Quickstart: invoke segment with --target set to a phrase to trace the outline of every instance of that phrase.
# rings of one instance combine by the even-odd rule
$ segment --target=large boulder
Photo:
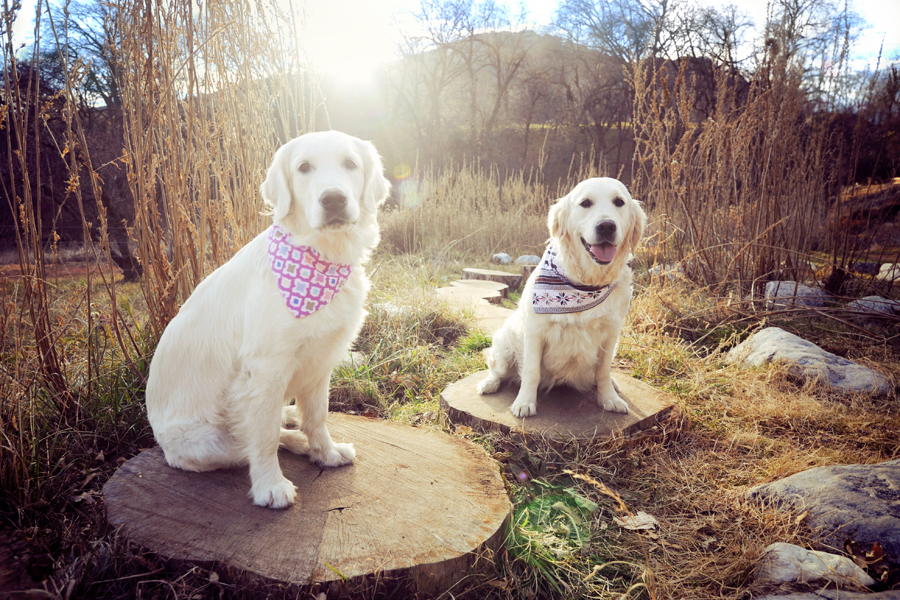
[[[759,366],[767,362],[785,363],[792,374],[803,379],[815,381],[845,393],[875,393],[886,396],[892,388],[886,377],[868,368],[826,351],[808,341],[777,327],[769,327],[759,331],[731,350],[726,357],[728,361],[734,363],[740,362],[752,366]]]
[[[798,512],[807,512],[806,522],[819,542],[836,549],[843,549],[845,541],[849,539],[858,542],[860,548],[871,549],[876,542],[883,547],[889,568],[900,566],[900,459],[873,465],[841,465],[813,468],[778,481],[753,488],[747,492],[748,497],[755,500],[791,507]]]

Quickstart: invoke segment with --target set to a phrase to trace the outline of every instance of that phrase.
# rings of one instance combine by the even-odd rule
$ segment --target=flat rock
[[[894,282],[895,281],[900,280],[900,264],[896,263],[886,263],[881,265],[878,274],[876,275],[877,279]]]
[[[498,264],[511,264],[513,261],[509,255],[505,253],[496,253],[492,255],[491,262]]]
[[[450,282],[450,286],[455,287],[459,287],[483,290],[489,293],[498,292],[503,299],[508,298],[508,293],[509,287],[507,284],[490,280],[467,279]]]
[[[900,566],[900,459],[873,465],[841,465],[813,468],[778,481],[753,488],[746,493],[750,499],[789,506],[798,512],[809,511],[805,521],[820,542],[838,550],[843,550],[845,539],[857,541],[862,549],[870,550],[876,541],[883,547],[889,565]]]
[[[631,435],[653,426],[667,416],[674,406],[674,400],[666,394],[618,370],[613,373],[620,395],[629,406],[629,414],[607,412],[598,405],[593,392],[582,393],[566,386],[538,392],[537,415],[525,418],[516,418],[509,410],[518,392],[518,384],[504,383],[495,394],[479,395],[476,390],[477,384],[488,375],[486,370],[471,375],[445,388],[441,394],[441,406],[453,422],[467,425],[482,431],[500,431],[507,433],[513,430],[527,434],[547,435],[581,439],[591,439]]]
[[[522,279],[520,275],[513,273],[502,271],[473,268],[463,268],[463,279],[473,279],[494,281],[507,284],[510,289],[516,289],[520,286]]]
[[[894,316],[900,315],[900,302],[878,296],[869,296],[853,301],[847,304],[847,308],[851,310],[867,313],[869,317]]]
[[[515,260],[515,264],[520,265],[529,265],[534,266],[540,264],[541,257],[534,255],[521,255]]]
[[[756,580],[775,583],[792,582],[807,582],[823,579],[831,581],[842,587],[847,586],[857,587],[874,585],[875,581],[848,557],[817,551],[810,550],[791,544],[779,542],[768,545],[756,574]]]
[[[831,301],[832,297],[825,291],[793,281],[771,281],[766,284],[764,293],[767,307],[771,309],[778,308],[813,307],[817,308],[824,307],[826,302]]]
[[[359,580],[374,574],[409,578],[413,588],[431,593],[446,590],[465,576],[478,549],[499,547],[511,507],[497,464],[478,446],[462,438],[382,420],[331,413],[328,426],[335,440],[353,442],[358,453],[354,464],[336,469],[321,469],[306,458],[281,451],[278,456],[284,475],[298,486],[298,502],[282,511],[253,506],[248,496],[250,482],[247,467],[194,473],[168,467],[159,447],[144,452],[124,464],[103,487],[108,520],[132,540],[154,552],[180,560],[227,565],[274,580],[303,584],[321,582],[339,585],[342,579]]]
[[[891,387],[889,381],[883,375],[863,366],[828,352],[808,341],[777,327],[769,327],[759,331],[727,353],[727,360],[733,363],[740,362],[753,366],[759,366],[767,362],[779,362],[787,364],[790,372],[797,377],[818,382],[845,393],[875,393],[883,395],[889,393]]]
[[[880,264],[872,262],[856,262],[850,268],[857,273],[865,275],[875,275],[879,272],[880,268]]]

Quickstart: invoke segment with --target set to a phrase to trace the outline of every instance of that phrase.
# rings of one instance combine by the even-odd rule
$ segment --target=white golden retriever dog
[[[351,463],[356,456],[352,444],[334,443],[326,427],[330,375],[356,336],[365,317],[364,302],[369,283],[362,266],[380,239],[375,213],[390,189],[374,145],[336,131],[304,134],[278,149],[260,191],[265,202],[273,210],[274,224],[202,281],[166,328],[152,360],[146,392],[148,418],[169,465],[191,471],[204,471],[249,463],[253,504],[283,509],[295,501],[296,487],[282,474],[277,455],[279,445],[295,453],[306,454],[321,467],[335,467]],[[300,422],[300,429],[284,429],[284,421]],[[296,407],[287,405],[296,397]]]
[[[595,385],[598,404],[608,411],[628,413],[627,405],[619,396],[611,375],[611,366],[617,342],[632,297],[632,272],[627,263],[642,236],[647,216],[620,181],[609,178],[593,178],[582,182],[550,209],[548,221],[551,239],[540,265],[527,280],[517,309],[494,336],[492,347],[486,352],[489,374],[477,387],[479,394],[495,393],[503,381],[509,379],[520,381],[520,388],[510,411],[518,418],[537,414],[537,389],[566,384],[585,392]]]

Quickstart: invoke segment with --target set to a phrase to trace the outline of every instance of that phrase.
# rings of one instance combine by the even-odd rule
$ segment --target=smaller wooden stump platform
[[[474,268],[463,268],[463,279],[482,280],[494,281],[508,285],[510,289],[517,289],[522,282],[522,277],[514,273],[502,271]]]
[[[594,439],[630,436],[652,427],[670,414],[675,402],[669,395],[629,376],[625,372],[614,369],[613,378],[617,383],[620,395],[629,406],[629,414],[607,412],[597,404],[594,392],[582,393],[566,386],[538,392],[537,415],[525,418],[517,418],[511,413],[510,408],[518,392],[518,384],[504,383],[496,393],[482,396],[477,393],[476,385],[487,376],[487,370],[475,373],[447,387],[441,394],[441,406],[452,422],[468,425],[482,431],[500,431],[507,433],[513,430],[524,434],[554,436],[572,439]]]
[[[298,503],[282,511],[254,506],[248,496],[250,481],[247,467],[194,474],[167,466],[160,447],[145,451],[123,465],[103,487],[109,523],[123,527],[127,536],[150,550],[175,559],[223,564],[276,580],[301,584],[363,578],[372,574],[410,578],[413,588],[424,591],[442,591],[463,577],[481,548],[498,548],[511,507],[496,463],[478,446],[461,438],[386,421],[331,413],[328,427],[335,441],[353,442],[358,454],[354,464],[334,469],[321,469],[304,457],[280,451],[279,458],[284,475],[298,486]]]

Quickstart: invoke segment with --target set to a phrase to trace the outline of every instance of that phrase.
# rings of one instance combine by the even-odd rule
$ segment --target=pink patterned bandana
[[[271,268],[288,309],[295,318],[304,318],[328,304],[341,289],[351,272],[351,265],[328,262],[320,259],[320,254],[315,248],[308,246],[295,246],[286,241],[290,233],[273,223],[268,236],[268,254]]]

